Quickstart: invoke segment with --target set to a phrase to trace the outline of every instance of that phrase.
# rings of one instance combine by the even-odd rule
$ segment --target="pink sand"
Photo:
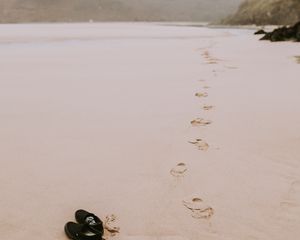
[[[66,221],[74,221],[74,211],[80,207],[93,212],[102,218],[113,213],[117,216],[121,229],[120,234],[111,239],[224,240],[293,240],[300,237],[300,67],[292,57],[300,54],[299,44],[260,42],[251,30],[197,28],[154,24],[106,23],[102,24],[72,24],[0,25],[0,32],[0,120],[0,157],[2,165],[0,172],[0,226],[1,238],[12,240],[23,239],[40,240],[67,239],[62,229]],[[213,208],[214,214],[208,219],[194,219],[191,213],[181,202],[190,196],[197,196]],[[174,178],[169,171],[180,162],[188,165],[184,177]],[[202,151],[187,142],[197,138],[205,140],[210,146],[207,151]],[[213,121],[209,126],[192,127],[190,121],[196,118],[204,118]],[[209,95],[205,98],[195,98],[195,93],[205,91]],[[207,112],[202,109],[203,104],[214,105],[213,109]]]

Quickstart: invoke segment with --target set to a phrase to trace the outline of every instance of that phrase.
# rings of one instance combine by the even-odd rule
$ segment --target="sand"
[[[211,240],[270,240],[297,239],[300,234],[300,93],[300,69],[294,58],[300,55],[299,43],[272,43],[258,41],[252,30],[202,28],[140,23],[104,23],[100,24],[70,24],[0,25],[0,108],[1,120],[0,129],[1,163],[0,174],[1,238],[12,240],[23,239],[40,240],[67,239],[62,228],[67,221],[74,221],[74,213],[79,207],[93,212],[103,219],[110,214],[116,215],[116,226],[120,227],[120,233],[108,239],[171,240]],[[209,120],[209,124],[191,124],[194,119]]]

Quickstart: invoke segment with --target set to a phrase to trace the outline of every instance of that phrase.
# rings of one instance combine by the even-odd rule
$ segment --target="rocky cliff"
[[[245,0],[240,6],[236,13],[226,18],[222,23],[226,24],[241,25],[249,24],[264,25],[290,25],[295,23],[300,20],[300,0]]]

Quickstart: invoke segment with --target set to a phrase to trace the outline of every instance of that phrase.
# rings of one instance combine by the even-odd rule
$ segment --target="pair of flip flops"
[[[103,223],[100,219],[100,218],[93,214],[81,209],[82,210],[77,210],[75,213],[75,218],[77,222],[78,223],[70,222],[66,223],[65,228],[65,232],[67,236],[71,239],[76,240],[102,240],[103,232],[104,232]]]

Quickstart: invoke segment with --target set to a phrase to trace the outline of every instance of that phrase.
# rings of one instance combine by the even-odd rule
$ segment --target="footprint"
[[[217,64],[218,63],[216,59],[208,59],[207,64]]]
[[[193,210],[192,213],[192,217],[195,218],[201,219],[205,218],[203,219],[207,219],[211,218],[214,213],[214,212],[213,208],[209,207],[205,208],[207,209],[199,210]]]
[[[204,97],[208,97],[208,93],[204,92],[199,92],[195,94],[195,96],[200,98]]]
[[[193,197],[193,198],[185,200],[183,200],[184,207],[185,205],[188,209],[193,210],[201,210],[203,207],[203,201],[202,199],[197,197]]]
[[[209,50],[208,52],[207,50],[203,52],[202,55],[204,58],[209,58],[210,56]]]
[[[111,236],[115,236],[116,234],[120,232],[120,227],[117,227],[116,225],[116,221],[117,219],[115,215],[114,214],[106,216],[104,223],[104,228],[107,232],[107,234]]]
[[[171,174],[172,175],[176,177],[183,177],[186,171],[187,171],[187,167],[185,163],[179,163],[173,168],[172,168],[170,172]]]
[[[214,209],[205,203],[201,198],[195,197],[194,198],[186,200],[183,201],[183,205],[190,210],[191,210],[192,216],[193,218],[202,219],[207,219],[211,218],[214,214]]]
[[[214,107],[211,105],[204,105],[203,108],[204,110],[208,111],[213,109]]]
[[[190,141],[188,142],[196,146],[199,150],[204,151],[208,150],[209,146],[210,145],[203,140],[201,139],[197,139],[194,141]]]
[[[209,125],[213,122],[212,121],[203,119],[201,118],[197,118],[191,121],[191,123],[192,126],[204,126]]]
[[[211,64],[217,64],[219,61],[219,59],[212,57],[210,53],[208,52],[210,51],[204,51],[202,55],[205,59],[206,61],[206,63]]]

